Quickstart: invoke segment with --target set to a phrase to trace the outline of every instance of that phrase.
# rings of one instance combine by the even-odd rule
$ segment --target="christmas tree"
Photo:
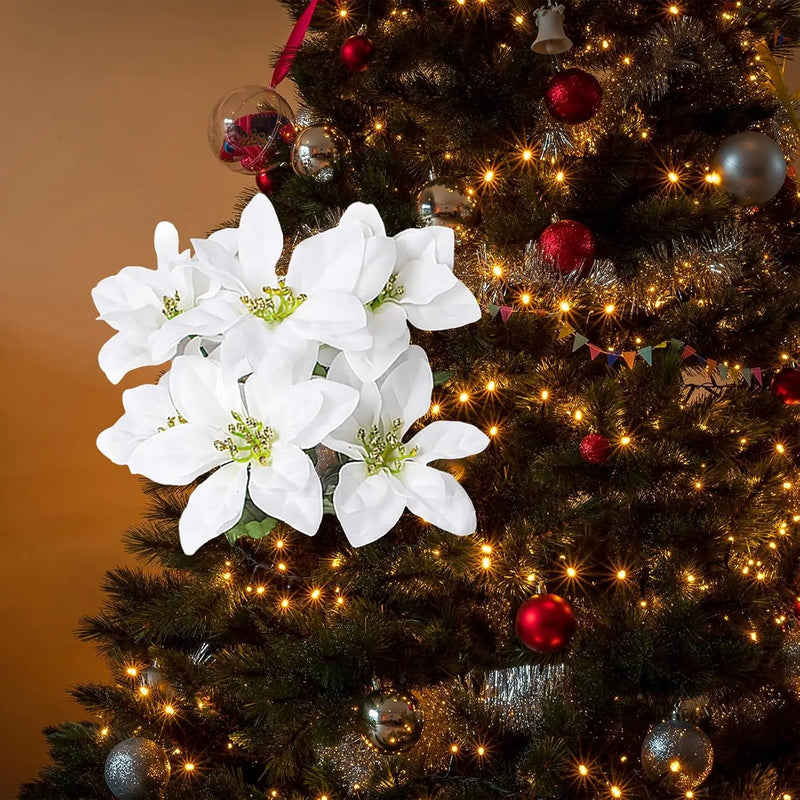
[[[507,0],[344,0],[321,7],[286,2],[298,25],[269,88],[243,88],[224,98],[212,117],[211,143],[218,159],[256,178],[229,222],[182,253],[171,225],[156,228],[157,271],[130,268],[96,287],[95,303],[117,332],[101,354],[101,366],[115,383],[134,366],[173,362],[160,382],[125,392],[125,415],[97,441],[103,453],[149,479],[150,515],[125,535],[144,567],[108,572],[104,607],[80,628],[109,662],[110,682],[73,690],[92,720],[48,729],[53,761],[19,796],[25,800],[79,798],[473,799],[702,797],[789,800],[800,791],[800,545],[800,423],[800,256],[798,192],[786,163],[800,143],[796,105],[781,79],[780,60],[800,34],[799,0],[570,0],[537,8]],[[303,100],[298,122],[275,88],[288,67]]]

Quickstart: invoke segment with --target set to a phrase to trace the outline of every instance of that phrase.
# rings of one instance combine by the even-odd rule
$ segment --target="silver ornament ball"
[[[724,141],[717,151],[713,165],[714,170],[720,177],[721,185],[741,203],[748,205],[762,205],[775,197],[783,186],[787,173],[787,165],[783,152],[777,143],[770,137],[758,132],[744,132],[730,137]]]
[[[146,688],[150,691],[165,696],[169,695],[173,693],[173,687],[165,678],[155,664],[141,671],[141,686]]]
[[[666,790],[683,792],[692,790],[704,781],[711,771],[713,764],[713,748],[710,740],[702,730],[690,722],[678,719],[673,719],[653,727],[644,739],[641,752],[642,765],[647,778]]]
[[[426,226],[443,226],[456,230],[473,225],[477,215],[477,194],[458,179],[448,178],[437,178],[432,180],[422,189],[417,198],[417,211]]]
[[[325,181],[330,180],[334,173],[334,168],[347,154],[349,150],[349,142],[343,133],[331,125],[312,125],[301,130],[297,136],[292,149],[292,166],[296,174],[303,176],[310,176],[319,181]]]
[[[370,694],[361,704],[358,714],[358,727],[364,741],[370,746],[385,754],[399,753],[410,749],[419,741],[424,725],[424,715],[418,700],[412,693],[379,690]]]
[[[105,762],[105,780],[109,789],[118,800],[155,800],[160,797],[169,780],[171,768],[167,753],[160,745],[146,738],[134,737],[122,741],[111,750]]]

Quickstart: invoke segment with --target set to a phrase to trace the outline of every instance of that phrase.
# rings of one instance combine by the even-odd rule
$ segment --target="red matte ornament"
[[[344,66],[350,71],[355,73],[363,71],[367,69],[369,63],[374,56],[375,46],[373,40],[364,35],[359,34],[348,37],[342,44],[340,50],[340,59]]]
[[[579,448],[580,455],[587,464],[598,465],[604,463],[610,455],[611,451],[611,447],[607,438],[601,434],[593,433],[584,437],[580,443]]]
[[[549,226],[544,230],[539,239],[539,248],[544,259],[552,263],[559,273],[567,275],[577,271],[583,272],[588,269],[594,260],[596,249],[594,236],[588,228],[580,223],[572,220],[562,220]]]
[[[268,170],[262,170],[256,174],[256,185],[261,192],[267,195],[272,194],[275,188],[275,186]]]
[[[563,650],[571,640],[577,628],[577,623],[571,605],[563,598],[554,594],[535,595],[522,604],[517,612],[515,625],[518,638],[528,648],[540,653],[553,653]]]
[[[786,368],[779,371],[774,377],[770,385],[770,390],[774,396],[780,400],[786,405],[795,405],[800,404],[800,370],[793,368]]]
[[[602,102],[603,92],[599,83],[593,75],[577,68],[569,68],[558,73],[551,79],[545,94],[545,101],[549,111],[557,120],[569,124],[576,124],[585,122],[593,117],[597,112]]]

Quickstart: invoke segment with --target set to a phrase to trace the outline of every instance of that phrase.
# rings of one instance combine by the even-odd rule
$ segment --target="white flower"
[[[369,232],[368,242],[373,247],[367,249],[362,274],[356,292],[364,304],[366,313],[365,342],[354,340],[341,347],[351,368],[359,378],[365,381],[374,380],[384,373],[409,346],[410,334],[407,323],[426,330],[441,330],[458,327],[477,321],[481,317],[480,307],[470,291],[453,273],[454,249],[454,235],[452,230],[439,227],[405,230],[392,239],[387,238],[382,220],[374,206],[357,203],[349,206],[337,228],[320,236],[336,235],[340,228],[350,229],[358,223]],[[395,257],[389,265],[389,254]]]
[[[184,552],[191,554],[212,538],[230,529],[240,519],[247,493],[259,509],[309,535],[315,534],[322,518],[322,491],[319,477],[304,450],[313,447],[351,414],[359,398],[355,389],[324,379],[300,380],[302,367],[277,360],[250,375],[243,386],[217,363],[198,356],[177,357],[166,379],[171,402],[177,414],[173,425],[163,425],[141,442],[138,436],[169,407],[161,393],[140,393],[114,428],[100,435],[107,451],[127,463],[131,471],[163,484],[183,485],[210,471],[216,470],[193,491],[180,520],[179,531]],[[114,441],[127,438],[128,443],[136,441],[129,453]]]
[[[401,441],[413,423],[429,410],[434,379],[424,351],[413,345],[377,383],[360,381],[342,353],[336,357],[327,378],[359,389],[359,402],[353,414],[324,440],[325,445],[354,459],[342,467],[333,499],[335,512],[349,541],[355,546],[367,544],[383,536],[397,523],[405,508],[440,528],[458,535],[474,533],[476,526],[476,515],[470,498],[451,474],[427,466],[431,461],[444,458],[461,458],[482,451],[489,443],[488,437],[473,425],[452,421],[437,421],[427,426],[405,443]]]
[[[171,223],[162,222],[156,227],[154,241],[157,258],[157,270],[134,266],[124,268],[118,273],[99,282],[91,294],[102,320],[118,331],[102,348],[99,355],[99,363],[109,380],[116,384],[131,370],[142,366],[160,364],[175,355],[179,344],[191,327],[199,300],[216,290],[208,278],[191,267],[188,252],[178,253],[178,233]]]
[[[242,212],[239,228],[223,230],[206,239],[192,240],[199,259],[196,267],[223,287],[223,291],[203,304],[205,319],[190,332],[211,335],[224,333],[222,359],[234,372],[243,375],[255,368],[267,352],[288,350],[311,362],[315,361],[320,342],[339,348],[366,324],[363,304],[354,293],[365,248],[364,235],[342,237],[335,241],[313,242],[319,237],[310,237],[295,248],[285,279],[277,277],[275,268],[283,247],[280,225],[272,205],[264,195],[256,195]]]

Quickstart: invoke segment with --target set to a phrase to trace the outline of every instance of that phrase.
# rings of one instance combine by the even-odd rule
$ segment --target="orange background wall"
[[[137,519],[143,506],[137,479],[104,459],[94,448],[95,435],[120,415],[120,390],[150,378],[143,370],[117,388],[108,384],[96,364],[96,352],[110,331],[96,321],[88,290],[101,278],[128,264],[153,265],[152,230],[158,219],[176,223],[184,244],[228,216],[236,192],[248,182],[214,162],[205,140],[206,115],[217,98],[236,85],[267,81],[269,55],[284,43],[290,24],[276,0],[0,0],[1,125],[6,133],[0,151],[0,341],[2,453],[0,472],[2,549],[0,577],[0,800],[11,800],[20,781],[31,778],[46,756],[40,727],[82,715],[63,690],[83,680],[103,680],[106,672],[91,647],[75,640],[72,633],[80,616],[98,609],[103,570],[125,562],[118,533]]]

